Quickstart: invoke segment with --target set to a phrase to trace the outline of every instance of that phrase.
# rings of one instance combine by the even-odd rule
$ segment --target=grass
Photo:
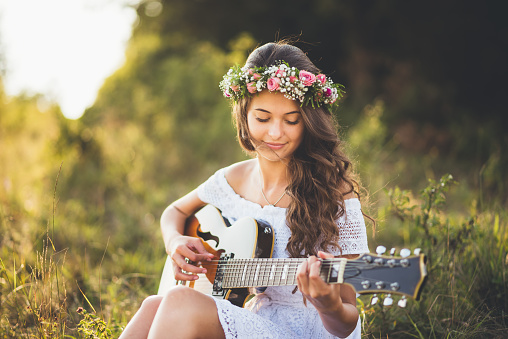
[[[428,257],[428,280],[419,301],[410,301],[406,309],[381,307],[383,298],[375,305],[370,305],[370,296],[360,296],[359,304],[365,338],[501,338],[506,333],[508,320],[506,313],[508,306],[507,290],[508,266],[507,247],[508,235],[505,215],[486,211],[467,216],[455,215],[453,211],[446,211],[446,192],[457,184],[449,174],[437,181],[429,180],[428,185],[417,195],[410,191],[396,188],[385,190],[390,203],[386,208],[386,219],[379,227],[386,228],[392,223],[399,235],[398,241],[410,240],[409,245],[422,248]],[[119,335],[142,299],[150,293],[143,288],[147,281],[157,282],[158,275],[125,273],[114,279],[105,279],[100,273],[109,249],[107,245],[95,269],[98,275],[85,274],[77,277],[71,267],[77,258],[68,261],[70,251],[66,249],[57,250],[52,242],[49,226],[45,231],[40,246],[35,246],[34,257],[24,257],[16,244],[16,231],[8,226],[9,217],[2,215],[2,231],[10,230],[10,245],[4,236],[0,262],[1,301],[0,308],[0,329],[4,338],[113,338]],[[136,256],[127,256],[127,261],[143,261],[143,251]],[[90,266],[84,270],[93,270]]]
[[[147,295],[155,294],[165,257],[156,219],[147,210],[156,213],[155,202],[144,203],[151,194],[129,195],[119,189],[124,184],[121,180],[110,184],[108,195],[96,195],[100,198],[115,196],[106,211],[104,200],[94,205],[96,188],[85,187],[94,195],[82,200],[73,198],[73,184],[67,199],[59,201],[57,188],[61,168],[52,175],[47,174],[43,180],[56,179],[39,197],[21,190],[5,190],[0,197],[0,338],[116,338]],[[348,145],[357,152],[354,160],[362,170],[361,176],[372,195],[368,213],[378,220],[376,235],[369,240],[370,249],[375,249],[378,244],[390,247],[421,248],[428,257],[428,280],[419,301],[409,301],[406,309],[381,307],[383,301],[371,306],[369,296],[361,296],[358,303],[365,338],[502,338],[508,330],[508,255],[508,215],[501,200],[482,199],[489,192],[476,192],[469,181],[458,183],[449,174],[421,185],[422,177],[436,177],[431,165],[433,160],[425,156],[404,157],[397,153],[397,145],[387,137],[386,127],[380,122],[384,106],[379,102],[366,108],[358,124],[348,131]],[[26,182],[26,188],[42,180],[38,177],[32,180],[30,172],[7,172],[14,182]],[[407,187],[424,187],[419,191],[396,187],[394,173],[408,173],[401,182]],[[62,178],[84,175],[96,176],[97,172],[73,174],[63,171]],[[492,184],[493,178],[484,169],[479,176]],[[161,190],[154,201],[163,200]]]
[[[384,308],[381,302],[375,305],[370,305],[368,297],[363,297],[360,307],[364,320],[364,335],[369,338],[404,338],[408,337],[423,338],[501,338],[506,335],[508,320],[506,312],[508,308],[507,292],[508,266],[507,246],[508,240],[507,223],[496,213],[486,212],[465,216],[455,216],[453,211],[443,212],[446,201],[445,193],[455,184],[451,175],[445,175],[438,181],[429,180],[428,186],[423,189],[417,198],[410,190],[388,189],[390,218],[386,220],[399,225],[399,230],[408,230],[411,234],[403,238],[412,239],[408,245],[422,248],[427,257],[428,280],[424,288],[419,302],[411,301],[406,309]]]

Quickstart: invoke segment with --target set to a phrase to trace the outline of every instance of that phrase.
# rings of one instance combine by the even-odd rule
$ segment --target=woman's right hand
[[[172,259],[173,265],[173,269],[175,280],[183,280],[187,281],[191,280],[195,280],[199,278],[196,274],[201,273],[206,273],[207,271],[204,267],[199,267],[201,262],[213,260],[214,255],[206,251],[201,239],[182,235],[172,238],[167,247],[168,253]],[[194,263],[194,264],[189,263],[185,260],[188,259]]]

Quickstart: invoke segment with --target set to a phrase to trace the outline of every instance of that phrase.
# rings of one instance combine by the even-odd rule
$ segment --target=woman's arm
[[[335,336],[342,337],[346,337],[353,332],[357,324],[359,314],[356,307],[356,294],[350,286],[342,284],[328,284],[323,281],[319,275],[321,263],[317,257],[311,256],[299,268],[297,273],[298,287],[304,296],[314,305],[320,316],[326,330]],[[321,252],[317,254],[322,258],[334,258],[332,254]]]
[[[161,217],[161,229],[166,250],[173,260],[173,269],[176,280],[194,280],[198,278],[197,273],[206,273],[206,269],[195,266],[187,263],[185,259],[187,258],[195,262],[206,261],[211,259],[214,256],[206,251],[200,239],[183,235],[186,219],[205,204],[198,196],[196,189],[178,200],[174,202],[165,209]],[[192,274],[183,273],[182,270],[183,270]]]

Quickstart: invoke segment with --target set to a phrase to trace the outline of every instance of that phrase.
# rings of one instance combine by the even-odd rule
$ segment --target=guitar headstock
[[[395,257],[395,249],[391,250],[389,255],[383,255],[386,249],[382,246],[377,249],[377,254],[370,253],[362,254],[358,258],[347,261],[343,276],[343,282],[352,286],[358,294],[376,294],[381,293],[396,294],[418,299],[427,275],[426,266],[426,259],[425,255],[420,253],[419,249],[415,250],[415,254],[411,256],[408,249],[401,250],[401,257]],[[328,283],[334,283],[338,282],[335,274],[331,274]]]

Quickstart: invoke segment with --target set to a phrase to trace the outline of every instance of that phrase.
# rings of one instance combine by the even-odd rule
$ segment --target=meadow
[[[119,165],[130,176],[138,165],[131,155],[117,155],[128,159],[123,164],[116,161],[99,170],[75,155],[73,147],[55,155],[54,148],[58,143],[58,134],[68,136],[64,128],[79,128],[59,118],[58,111],[41,113],[37,107],[37,98],[20,98],[9,102],[11,113],[16,112],[18,119],[9,121],[2,114],[3,150],[2,169],[4,177],[1,206],[0,295],[0,330],[4,338],[116,338],[145,297],[156,292],[165,257],[157,221],[161,211],[172,196],[165,197],[148,179],[143,183],[115,178],[108,171]],[[469,338],[503,337],[507,329],[507,296],[508,238],[506,213],[500,199],[488,200],[485,192],[475,189],[462,172],[425,176],[435,171],[433,161],[420,156],[403,154],[394,143],[382,121],[383,103],[377,102],[366,107],[357,123],[343,133],[365,188],[364,209],[377,223],[368,225],[371,251],[381,244],[389,248],[420,248],[427,256],[428,278],[419,301],[409,300],[407,308],[382,307],[384,295],[377,304],[371,305],[371,296],[360,296],[358,303],[365,338]],[[71,184],[76,176],[86,181],[87,175],[97,181],[95,186]],[[174,195],[186,187],[181,182],[167,190]],[[66,169],[76,160],[75,172]],[[78,134],[87,137],[85,129]],[[64,158],[60,164],[54,160]]]

